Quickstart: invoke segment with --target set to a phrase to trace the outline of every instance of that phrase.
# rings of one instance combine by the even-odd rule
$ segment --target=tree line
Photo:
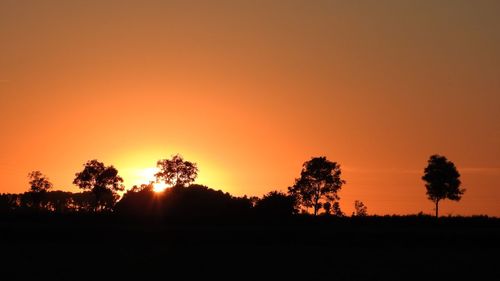
[[[30,188],[27,192],[20,194],[0,194],[0,213],[25,212],[46,212],[69,213],[77,212],[96,213],[115,213],[129,217],[146,218],[199,218],[238,216],[254,216],[285,217],[301,213],[326,216],[345,216],[341,209],[339,192],[346,183],[342,176],[341,165],[324,157],[314,157],[304,163],[300,175],[286,192],[272,191],[260,198],[247,196],[239,197],[198,184],[194,184],[198,174],[198,168],[196,163],[184,160],[181,155],[175,155],[170,159],[162,159],[157,162],[158,171],[155,175],[157,182],[162,182],[171,187],[160,193],[154,192],[154,182],[133,187],[120,197],[118,193],[124,191],[123,179],[114,165],[108,166],[97,160],[91,160],[85,163],[82,170],[76,173],[73,182],[82,192],[76,193],[60,191],[52,191],[53,186],[48,177],[39,171],[34,171],[28,174]],[[435,205],[435,217],[439,216],[439,202],[446,199],[459,201],[466,190],[461,188],[460,174],[454,164],[444,156],[432,155],[429,159],[422,178],[425,183],[427,196]],[[353,216],[365,216],[369,213],[363,201],[355,200]]]

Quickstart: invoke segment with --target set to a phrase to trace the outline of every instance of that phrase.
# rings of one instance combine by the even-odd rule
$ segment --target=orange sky
[[[500,216],[500,1],[120,1],[2,1],[0,5],[0,158],[1,192],[22,192],[28,189],[27,173],[38,168],[50,177],[58,189],[77,191],[71,182],[85,161],[95,158],[118,167],[129,186],[141,182],[158,160],[179,152],[185,159],[199,163],[200,172],[197,182],[238,195],[260,195],[274,189],[285,190],[299,175],[302,163],[311,157],[323,155],[341,164],[347,183],[340,192],[342,208],[350,215],[354,200],[364,201],[370,213],[384,214],[433,213],[433,204],[426,199],[424,183],[420,179],[429,156],[435,153],[444,154],[458,166],[466,192],[460,203],[445,201],[440,209],[443,214],[484,214]]]

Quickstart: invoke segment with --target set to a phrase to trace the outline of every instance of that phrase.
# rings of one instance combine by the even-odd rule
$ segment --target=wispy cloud
[[[500,168],[492,167],[467,167],[463,168],[458,168],[459,172],[463,173],[474,174],[500,174]]]
[[[377,174],[375,173],[384,174],[421,174],[424,172],[424,168],[420,169],[391,168],[371,168],[363,167],[365,168],[357,167],[342,167],[343,171],[351,173],[366,174]],[[500,168],[494,167],[458,167],[458,171],[462,174],[487,174],[492,175],[500,174]]]
[[[349,167],[345,167],[346,166],[342,167],[343,171],[355,173],[365,173],[372,174],[377,173],[398,174],[418,174],[423,172],[423,169],[419,170],[415,169],[393,168],[371,168]]]

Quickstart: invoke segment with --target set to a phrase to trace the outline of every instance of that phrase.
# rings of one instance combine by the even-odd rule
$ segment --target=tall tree
[[[117,191],[124,191],[123,180],[118,174],[118,170],[112,166],[107,166],[97,160],[91,160],[84,164],[84,170],[75,174],[77,176],[72,183],[84,190],[90,190],[95,196],[96,201],[95,202],[94,211],[111,208],[118,198]]]
[[[324,202],[333,202],[340,199],[337,193],[346,182],[341,178],[341,172],[340,165],[335,162],[331,162],[324,157],[315,157],[310,160],[305,162],[302,169],[300,178],[296,179],[295,185],[289,188],[289,193],[295,197],[300,206],[308,208],[313,206],[314,210],[315,217]]]
[[[45,196],[46,192],[53,187],[52,183],[49,180],[44,174],[39,171],[33,171],[28,174],[28,177],[30,186],[30,190],[29,192],[31,196],[32,200],[32,205],[36,208],[40,208],[40,206],[43,196]]]
[[[198,174],[198,169],[196,164],[185,160],[178,154],[169,159],[162,159],[157,162],[157,167],[161,170],[155,174],[157,181],[164,181],[167,185],[172,186],[185,186],[191,184],[196,178]]]
[[[453,162],[449,161],[446,157],[438,155],[432,155],[428,161],[428,165],[425,169],[422,179],[426,182],[425,187],[426,185],[428,199],[435,203],[435,214],[437,219],[439,212],[439,202],[442,200],[449,199],[455,201],[459,201],[464,193],[466,189],[460,189],[461,183],[459,173]]]

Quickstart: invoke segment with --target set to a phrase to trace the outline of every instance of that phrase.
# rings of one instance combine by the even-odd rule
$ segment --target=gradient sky
[[[58,189],[78,191],[71,183],[85,161],[96,158],[119,169],[128,186],[146,181],[157,160],[179,152],[185,159],[199,163],[200,173],[197,182],[238,195],[261,195],[275,189],[284,191],[299,176],[302,163],[314,156],[325,156],[340,163],[347,183],[339,193],[343,210],[351,214],[354,200],[362,200],[370,213],[385,214],[433,213],[433,203],[427,200],[421,177],[429,155],[437,153],[446,156],[458,166],[466,192],[460,203],[445,201],[440,209],[443,214],[484,214],[500,216],[500,1],[107,1],[49,1],[0,0],[0,192],[25,192],[28,188],[27,172],[39,170],[48,175]]]

